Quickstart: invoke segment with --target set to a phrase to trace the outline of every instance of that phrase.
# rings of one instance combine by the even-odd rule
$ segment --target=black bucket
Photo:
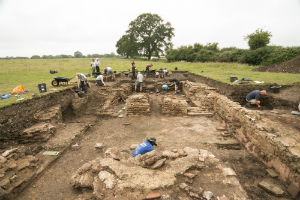
[[[238,77],[230,77],[230,82],[234,82],[234,81],[238,80]]]
[[[45,83],[40,83],[42,84],[38,84],[38,88],[40,93],[47,92],[46,85]]]
[[[280,93],[280,90],[281,86],[272,86],[271,89],[272,92],[275,93]]]

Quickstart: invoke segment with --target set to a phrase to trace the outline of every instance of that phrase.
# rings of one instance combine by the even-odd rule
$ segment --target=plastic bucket
[[[282,87],[273,87],[275,86],[271,87],[271,91],[274,93],[280,93],[280,88]]]

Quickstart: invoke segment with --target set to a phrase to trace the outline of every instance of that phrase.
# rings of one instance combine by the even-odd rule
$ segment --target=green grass
[[[55,76],[69,77],[70,78],[75,76],[76,72],[80,72],[86,74],[91,73],[90,66],[91,59],[85,58],[78,59],[73,58],[69,59],[38,59],[0,60],[0,93],[9,93],[19,84],[23,84],[30,92],[21,96],[27,99],[32,98],[32,93],[39,94],[37,84],[42,83],[46,83],[49,92],[54,92],[58,90],[65,89],[66,87],[53,88],[51,85],[52,78]],[[152,62],[140,60],[135,61],[138,70],[144,70],[146,65],[146,64],[153,63],[153,69],[165,68],[165,67],[171,70],[178,66],[178,70],[188,71],[217,80],[222,82],[229,83],[229,76],[237,76],[239,79],[243,77],[265,82],[265,84],[276,83],[282,85],[289,85],[299,81],[300,74],[275,73],[265,72],[256,72],[251,70],[256,67],[235,63],[198,63],[176,62],[171,63],[163,62]],[[120,71],[131,70],[131,60],[126,59],[108,58],[104,58],[99,60],[101,61],[100,67],[102,72],[105,66],[109,66],[113,68],[113,70]],[[12,97],[5,100],[0,100],[0,107],[16,102],[17,97]],[[49,69],[58,70],[59,74],[50,74]],[[74,79],[70,82],[73,82],[77,79]]]

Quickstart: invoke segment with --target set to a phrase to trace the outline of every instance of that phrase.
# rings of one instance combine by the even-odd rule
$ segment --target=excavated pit
[[[0,169],[0,197],[6,199],[144,199],[149,195],[161,195],[160,199],[203,199],[212,194],[212,200],[224,195],[230,199],[296,199],[299,191],[299,117],[289,115],[290,109],[295,106],[293,102],[279,104],[286,100],[268,97],[261,111],[244,108],[244,101],[238,91],[243,94],[255,87],[250,86],[227,88],[222,83],[218,84],[211,80],[185,72],[177,72],[165,79],[150,77],[146,78],[142,93],[134,93],[134,83],[125,74],[118,74],[115,82],[107,82],[107,87],[97,87],[93,84],[85,98],[79,98],[72,88],[7,107],[2,108],[0,140],[1,144]],[[144,141],[148,137],[156,137],[159,146],[155,147],[157,154],[150,165],[145,165],[145,161],[137,160],[123,150],[132,152],[132,147]],[[161,85],[175,77],[182,81],[179,94],[175,95],[172,86],[169,92],[160,91]],[[59,155],[49,156],[44,155],[45,151],[57,151]],[[271,169],[275,174],[269,173]]]

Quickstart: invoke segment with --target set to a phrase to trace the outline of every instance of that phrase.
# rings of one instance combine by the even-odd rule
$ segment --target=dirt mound
[[[290,73],[300,73],[300,56],[298,56],[288,61],[282,63],[274,64],[267,66],[265,66],[254,69],[254,71],[267,72],[273,72]]]

